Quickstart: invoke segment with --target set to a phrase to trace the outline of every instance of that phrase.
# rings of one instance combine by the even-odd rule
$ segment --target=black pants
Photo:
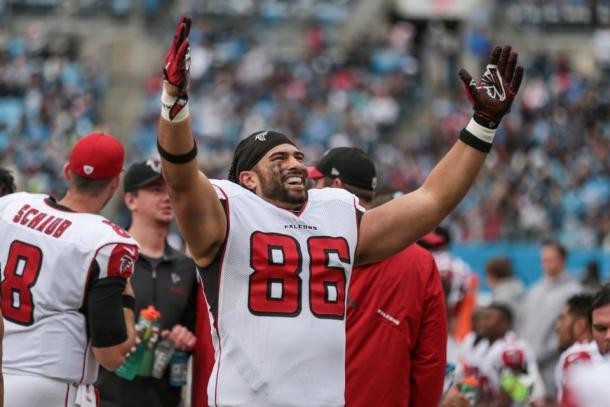
[[[169,380],[167,374],[161,379],[142,377],[137,377],[132,381],[126,380],[119,377],[112,373],[100,368],[99,378],[95,386],[99,389],[101,397],[101,407],[178,407],[181,400],[181,387],[173,387],[169,385]]]

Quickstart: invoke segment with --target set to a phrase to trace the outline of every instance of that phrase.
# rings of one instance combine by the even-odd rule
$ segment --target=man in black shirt
[[[159,161],[150,160],[133,164],[128,170],[124,179],[124,201],[132,216],[132,222],[129,231],[142,247],[131,280],[135,295],[137,316],[140,310],[152,304],[161,314],[161,336],[170,340],[177,350],[191,351],[195,344],[194,328],[197,284],[195,266],[191,259],[169,246],[166,239],[174,216],[165,182],[162,178]],[[132,381],[125,380],[101,368],[98,384],[101,393],[102,407],[136,407],[179,406],[181,388],[169,386],[169,367],[161,379],[138,376]]]

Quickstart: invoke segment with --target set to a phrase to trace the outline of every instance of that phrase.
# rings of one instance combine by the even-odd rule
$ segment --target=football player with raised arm
[[[43,194],[15,193],[0,198],[0,226],[1,308],[5,326],[2,370],[4,375],[6,405],[13,407],[95,406],[96,397],[93,384],[96,380],[99,364],[110,370],[119,367],[134,343],[134,297],[128,281],[138,254],[138,245],[125,231],[98,214],[118,189],[125,151],[119,141],[107,134],[91,134],[79,140],[71,151],[69,161],[64,168],[64,175],[68,182],[67,194],[59,201]]]
[[[275,131],[259,131],[242,140],[235,150],[228,181],[210,180],[199,170],[195,158],[197,154],[189,117],[187,88],[190,63],[188,38],[190,19],[184,16],[178,25],[173,42],[166,55],[158,147],[179,226],[202,276],[213,319],[213,332],[216,356],[214,368],[208,384],[208,403],[220,406],[338,406],[344,405],[345,333],[346,294],[352,267],[379,261],[400,251],[436,226],[461,200],[476,178],[490,149],[497,126],[509,110],[521,82],[523,69],[517,66],[517,55],[508,47],[494,49],[484,76],[477,83],[465,70],[459,71],[475,110],[474,116],[452,148],[433,170],[422,186],[414,192],[364,213],[356,197],[347,191],[331,188],[307,191],[307,172],[304,155],[290,138]]]

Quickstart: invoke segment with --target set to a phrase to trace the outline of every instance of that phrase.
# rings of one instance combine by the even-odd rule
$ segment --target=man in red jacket
[[[447,324],[445,305],[440,276],[431,254],[416,244],[387,259],[367,266],[354,268],[348,294],[346,368],[346,390],[345,399],[347,407],[372,406],[391,406],[434,407],[438,406],[443,387],[446,358]],[[329,151],[316,166],[309,168],[309,178],[315,181],[315,188],[333,187],[345,189],[358,196],[361,205],[368,210],[372,205],[376,183],[376,170],[373,162],[363,151],[356,148],[336,148]]]

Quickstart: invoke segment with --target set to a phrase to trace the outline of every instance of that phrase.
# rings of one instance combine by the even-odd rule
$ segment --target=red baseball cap
[[[324,178],[324,174],[314,166],[310,166],[309,168],[308,166],[308,177],[311,179],[316,180],[322,178]]]
[[[119,175],[123,168],[125,152],[121,143],[111,135],[99,133],[94,133],[86,136],[77,141],[71,151],[68,164],[71,171],[84,178],[97,180],[112,178]]]
[[[421,238],[418,242],[419,244],[428,249],[433,249],[447,245],[451,242],[451,237],[450,233],[448,229],[442,226],[437,226],[433,231],[427,234]]]
[[[434,232],[430,232],[421,238],[421,241],[426,244],[432,247],[438,246],[445,243],[445,241],[444,237]]]

